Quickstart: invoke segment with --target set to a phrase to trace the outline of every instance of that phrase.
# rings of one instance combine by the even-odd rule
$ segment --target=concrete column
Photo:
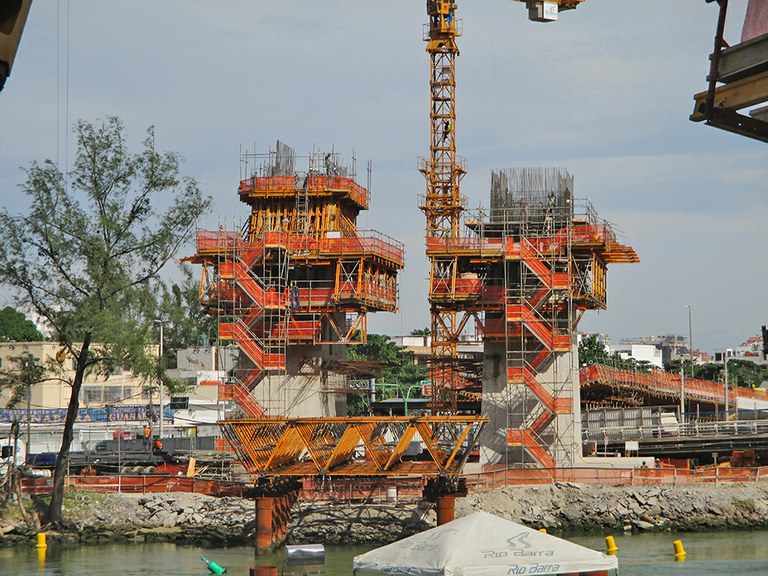
[[[249,576],[279,576],[278,567],[268,566],[252,566],[249,571]]]
[[[273,551],[273,546],[276,539],[273,527],[273,515],[275,498],[271,497],[258,497],[256,500],[256,526],[255,530],[256,546],[256,555],[262,555],[267,554]]]
[[[455,495],[445,495],[437,497],[436,501],[437,513],[437,525],[440,526],[454,520],[455,516]]]

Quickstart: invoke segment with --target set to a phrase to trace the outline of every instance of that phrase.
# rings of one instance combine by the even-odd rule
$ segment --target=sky
[[[182,173],[196,177],[215,205],[199,224],[204,230],[242,222],[249,211],[237,198],[241,149],[265,152],[279,139],[295,148],[299,156],[332,148],[349,159],[354,149],[360,169],[372,160],[371,206],[358,220],[360,229],[375,229],[406,243],[406,268],[400,277],[401,309],[397,314],[372,314],[368,332],[400,335],[429,325],[423,214],[417,207],[417,196],[425,192],[424,178],[417,170],[417,157],[428,155],[428,61],[421,29],[427,19],[423,0],[282,0],[152,0],[34,0],[11,76],[0,96],[0,198],[11,211],[24,209],[19,189],[30,161],[50,159],[70,168],[74,154],[73,124],[80,119],[92,121],[119,115],[127,128],[130,145],[137,150],[148,126],[154,125],[158,149],[175,151],[185,158]],[[621,232],[621,241],[636,248],[641,264],[609,266],[607,311],[586,313],[579,330],[606,333],[613,340],[659,334],[689,335],[689,307],[694,347],[706,351],[738,345],[768,322],[768,226],[768,145],[689,121],[694,93],[704,91],[717,16],[716,5],[699,0],[589,0],[551,24],[529,22],[524,4],[507,0],[459,0],[457,16],[464,21],[457,67],[457,148],[470,167],[461,188],[471,207],[488,206],[490,170],[526,166],[565,166],[575,177],[575,195],[588,201]],[[737,43],[748,0],[731,0],[725,39]]]

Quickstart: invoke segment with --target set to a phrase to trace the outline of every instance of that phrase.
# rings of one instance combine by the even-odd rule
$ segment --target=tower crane
[[[429,20],[423,30],[430,61],[430,143],[429,158],[419,158],[419,169],[426,178],[426,193],[419,197],[419,208],[424,212],[426,220],[426,250],[430,265],[430,288],[429,292],[430,312],[432,398],[434,409],[456,411],[457,348],[460,336],[470,317],[455,297],[455,281],[461,272],[456,250],[460,235],[461,214],[466,208],[466,198],[460,194],[460,183],[467,170],[467,161],[456,154],[456,60],[459,50],[456,40],[462,33],[462,21],[456,17],[457,3],[449,0],[427,0],[426,5]],[[527,2],[529,20],[544,22],[556,20],[560,11],[576,8],[584,0],[561,0],[545,1],[515,0]]]
[[[6,80],[10,74],[21,37],[27,18],[32,0],[7,0],[0,3],[0,92],[3,88]]]

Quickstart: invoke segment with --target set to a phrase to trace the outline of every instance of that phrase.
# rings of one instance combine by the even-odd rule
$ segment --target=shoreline
[[[748,484],[665,486],[612,486],[559,482],[551,485],[511,486],[472,494],[456,500],[456,517],[481,510],[556,534],[610,532],[743,530],[768,529],[768,485]],[[48,541],[65,545],[113,542],[170,542],[189,545],[254,545],[255,509],[253,500],[228,496],[219,498],[187,493],[125,494],[69,491],[65,500],[64,518],[66,525],[61,531],[47,531]],[[294,506],[287,536],[287,543],[304,543],[382,545],[435,526],[436,518],[434,507],[427,504],[315,502],[300,501]],[[0,522],[0,546],[27,545],[35,541],[37,531],[9,513],[17,506],[8,502]],[[39,500],[25,501],[30,515],[40,506]]]

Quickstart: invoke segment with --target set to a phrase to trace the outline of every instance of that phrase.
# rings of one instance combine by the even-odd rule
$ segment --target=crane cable
[[[69,151],[68,147],[69,97],[69,59],[70,37],[70,19],[69,0],[57,3],[57,96],[56,111],[57,115],[56,124],[56,162],[58,169],[63,173],[65,189],[68,189],[68,175]],[[64,31],[64,37],[62,41],[62,27]],[[62,55],[62,42],[65,46]],[[62,167],[62,148],[63,150],[63,170]],[[62,4],[64,8],[64,14],[62,14]]]

